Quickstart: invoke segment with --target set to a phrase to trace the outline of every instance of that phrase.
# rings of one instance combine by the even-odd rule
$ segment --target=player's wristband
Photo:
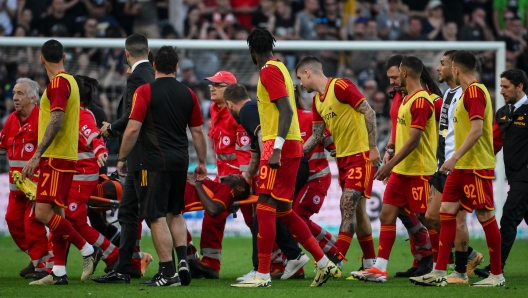
[[[274,149],[277,149],[282,150],[282,148],[285,142],[285,139],[281,137],[277,136],[275,140],[274,147]]]

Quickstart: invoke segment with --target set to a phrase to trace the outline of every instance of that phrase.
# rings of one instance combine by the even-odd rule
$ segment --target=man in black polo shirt
[[[496,112],[494,127],[494,146],[495,152],[499,152],[502,144],[506,174],[510,188],[503,209],[502,217],[500,222],[501,244],[501,260],[503,269],[517,234],[517,228],[523,219],[528,223],[528,155],[525,150],[528,146],[528,99],[525,91],[528,86],[528,78],[522,70],[512,69],[504,72],[500,75],[501,79],[500,88],[506,104]],[[482,269],[476,269],[475,273],[480,277],[487,278],[490,272],[490,265]],[[497,133],[499,129],[501,134]]]
[[[129,121],[123,137],[117,168],[118,173],[122,174],[124,162],[139,137],[141,152],[140,170],[132,173],[139,198],[139,216],[149,222],[155,247],[160,260],[161,273],[155,276],[149,286],[173,286],[190,284],[191,277],[186,258],[186,225],[181,213],[184,208],[184,195],[189,159],[186,127],[190,128],[199,163],[195,170],[195,175],[205,175],[206,144],[202,128],[203,121],[198,99],[192,91],[175,79],[177,68],[178,56],[173,47],[163,46],[157,52],[154,59],[155,81],[141,86],[135,92]],[[172,255],[173,244],[179,260],[177,275]]]

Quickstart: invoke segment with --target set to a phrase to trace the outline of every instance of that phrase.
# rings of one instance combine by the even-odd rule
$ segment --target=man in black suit
[[[148,46],[148,42],[145,36],[136,33],[131,35],[126,39],[125,46],[125,50],[127,62],[131,69],[131,73],[127,79],[126,89],[120,102],[118,108],[118,120],[112,123],[103,122],[103,126],[101,129],[101,134],[106,137],[112,136],[121,138],[127,126],[130,114],[134,94],[137,88],[142,85],[154,81],[154,70],[148,59],[149,50]],[[122,197],[118,211],[118,219],[121,226],[120,250],[117,264],[111,272],[101,277],[93,278],[94,281],[102,283],[130,283],[131,263],[138,231],[138,198],[133,179],[133,175],[127,175]],[[127,157],[127,162],[128,172],[132,173],[140,170],[140,145],[138,141],[130,153]]]

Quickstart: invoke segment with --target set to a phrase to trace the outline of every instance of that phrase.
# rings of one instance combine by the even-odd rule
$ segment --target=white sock
[[[92,245],[90,245],[87,241],[80,251],[83,257],[89,256],[94,253],[94,249]]]
[[[66,268],[67,267],[63,266],[54,265],[52,269],[52,273],[53,272],[55,276],[59,277],[65,275],[66,273]]]
[[[387,269],[388,260],[381,258],[378,257],[375,262],[374,268],[375,267],[381,271],[386,271]]]
[[[373,267],[376,263],[376,259],[364,259],[363,261],[363,265],[365,269],[369,269]]]
[[[325,268],[328,264],[329,260],[327,256],[326,255],[322,255],[324,256],[318,261],[317,260],[317,265],[318,269],[322,269]]]
[[[444,276],[446,275],[446,271],[444,270],[438,270],[434,269],[432,272],[432,273],[436,273],[435,274]]]
[[[256,274],[261,278],[267,280],[265,279],[270,279],[270,273],[262,274],[264,273],[257,272]]]

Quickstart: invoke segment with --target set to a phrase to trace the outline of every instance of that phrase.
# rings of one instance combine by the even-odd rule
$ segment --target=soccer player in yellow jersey
[[[303,152],[299,124],[296,112],[294,86],[288,70],[282,62],[273,57],[272,51],[275,40],[268,30],[255,29],[249,35],[247,41],[253,62],[260,67],[260,76],[257,88],[257,102],[261,125],[258,134],[262,141],[260,152],[252,152],[249,168],[246,174],[246,179],[251,180],[259,172],[257,190],[259,197],[256,209],[259,230],[257,240],[259,264],[257,272],[252,278],[233,285],[235,287],[271,287],[270,266],[276,230],[276,220],[283,222],[301,245],[312,254],[317,264],[317,270],[316,277],[310,286],[320,286],[337,273],[337,266],[327,258],[306,224],[292,209],[292,205],[297,174]],[[231,109],[231,102],[227,107]]]
[[[476,211],[477,218],[482,225],[485,233],[491,262],[490,277],[471,285],[488,287],[505,285],[505,280],[502,273],[501,258],[501,235],[494,214],[494,206],[492,180],[494,176],[495,159],[493,143],[493,114],[491,100],[487,88],[476,80],[476,58],[470,51],[457,51],[452,57],[452,71],[457,85],[462,87],[463,93],[456,106],[453,119],[454,129],[454,154],[441,166],[440,171],[448,176],[445,184],[440,211],[441,228],[438,260],[434,270],[429,274],[422,276],[410,278],[411,282],[420,285],[443,286],[447,285],[446,269],[449,256],[456,234],[456,216],[459,210],[464,210],[468,212]]]
[[[380,216],[381,223],[378,250],[378,257],[374,267],[365,271],[351,272],[354,277],[369,281],[385,282],[387,278],[387,264],[396,236],[396,220],[398,213],[406,209],[411,212],[422,214],[426,212],[427,198],[429,191],[429,185],[428,181],[435,171],[436,165],[436,149],[437,145],[436,126],[433,101],[420,84],[420,77],[423,67],[422,61],[415,57],[409,56],[402,60],[399,74],[401,87],[407,89],[407,94],[403,99],[398,111],[396,133],[395,156],[376,172],[375,179],[383,180],[390,175],[384,195],[382,210]]]
[[[55,40],[48,40],[41,48],[41,62],[47,72],[50,82],[41,98],[40,105],[38,136],[38,147],[34,155],[28,162],[21,173],[24,178],[31,179],[38,164],[40,170],[40,174],[36,197],[35,213],[36,219],[50,229],[54,260],[54,264],[51,274],[29,284],[44,285],[64,285],[68,284],[65,266],[68,242],[73,243],[81,252],[83,256],[83,271],[81,280],[85,282],[92,274],[97,260],[97,254],[93,247],[79,234],[65,218],[64,210],[73,176],[76,170],[80,100],[79,86],[73,76],[65,72],[63,65],[65,58],[62,44]]]
[[[353,83],[345,79],[328,78],[324,75],[321,62],[315,57],[309,56],[302,59],[297,65],[296,73],[303,87],[309,92],[316,91],[312,107],[314,118],[312,135],[304,145],[304,152],[309,153],[322,139],[324,131],[327,126],[333,136],[336,149],[336,159],[339,171],[339,182],[343,191],[340,201],[341,215],[342,219],[336,244],[337,252],[331,259],[334,263],[338,263],[345,257],[350,245],[354,233],[358,233],[358,239],[363,251],[364,267],[370,268],[374,265],[375,257],[370,220],[366,212],[366,199],[371,196],[373,174],[380,161],[380,157],[376,144],[376,124],[375,113]]]

